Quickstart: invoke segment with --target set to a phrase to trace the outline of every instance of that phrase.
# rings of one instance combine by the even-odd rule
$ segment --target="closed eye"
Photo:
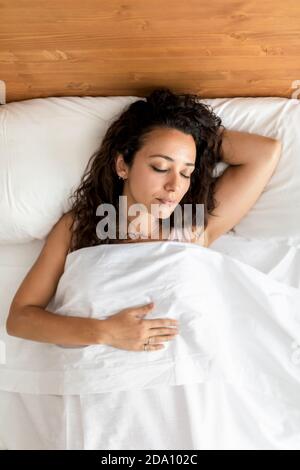
[[[169,170],[162,170],[152,166],[150,167],[154,169],[153,170],[158,172],[162,172],[164,173],[168,171]],[[190,176],[187,176],[182,174],[180,175],[187,179],[190,179]]]

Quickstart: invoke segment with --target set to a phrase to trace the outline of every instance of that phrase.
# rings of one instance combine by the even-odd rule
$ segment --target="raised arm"
[[[235,131],[225,130],[222,136],[223,137],[221,151],[223,161],[230,165],[217,180],[216,185],[215,198],[217,202],[217,206],[213,212],[214,216],[209,215],[206,231],[208,242],[207,246],[234,227],[248,212],[258,199],[276,169],[281,153],[281,142],[276,139],[266,137],[256,134]]]

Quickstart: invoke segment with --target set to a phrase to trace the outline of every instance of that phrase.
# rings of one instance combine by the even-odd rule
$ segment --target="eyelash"
[[[165,173],[167,170],[162,170],[152,166],[153,170],[161,173]],[[182,175],[185,179],[189,179],[192,177],[186,176],[181,174],[181,177]]]

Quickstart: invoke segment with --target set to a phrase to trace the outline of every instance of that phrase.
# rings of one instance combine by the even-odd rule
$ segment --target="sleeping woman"
[[[79,186],[74,193],[70,211],[62,216],[47,236],[43,249],[14,296],[7,319],[6,328],[9,335],[40,342],[69,345],[85,345],[104,344],[131,351],[153,351],[164,348],[163,343],[174,339],[179,332],[178,322],[171,318],[145,319],[146,315],[152,310],[153,303],[136,307],[129,306],[106,319],[100,319],[58,315],[46,309],[55,292],[63,272],[68,254],[81,248],[114,243],[142,243],[162,241],[181,241],[198,244],[207,248],[219,237],[229,231],[243,218],[258,199],[275,170],[281,154],[281,142],[273,138],[225,129],[221,124],[221,120],[208,105],[201,103],[197,95],[188,94],[176,95],[167,88],[155,89],[146,99],[136,100],[110,125],[98,150],[90,159]],[[193,209],[189,232],[178,229],[175,217],[176,209],[185,205],[191,205]],[[109,219],[115,230],[99,231],[99,205],[114,207],[116,217],[114,221]],[[214,177],[215,166],[222,161],[228,166],[220,177]],[[197,223],[194,208],[199,205],[204,208],[202,223]],[[134,217],[134,211],[129,210],[136,205],[143,208],[141,219]],[[126,209],[120,205],[120,200],[126,201]],[[104,214],[100,213],[100,224],[104,219]],[[165,230],[166,220],[171,230]]]

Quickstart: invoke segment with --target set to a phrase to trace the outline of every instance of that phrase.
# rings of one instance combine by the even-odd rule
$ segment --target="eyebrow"
[[[156,157],[160,157],[170,161],[173,161],[174,163],[175,160],[168,156],[160,154],[157,154],[149,156],[149,158]],[[192,163],[189,163],[187,162],[184,164],[188,166],[194,166],[192,167],[196,166]]]

